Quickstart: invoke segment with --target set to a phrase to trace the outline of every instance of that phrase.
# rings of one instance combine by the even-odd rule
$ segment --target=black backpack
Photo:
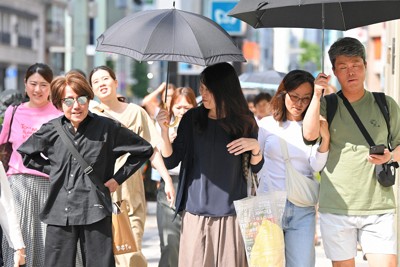
[[[385,94],[380,92],[374,92],[372,93],[385,119],[388,131],[388,143],[389,147],[391,146],[390,141],[392,140],[390,130],[390,118],[389,109],[386,100]],[[323,97],[326,99],[326,117],[329,127],[330,127],[332,121],[336,113],[338,102],[337,94],[330,94]]]

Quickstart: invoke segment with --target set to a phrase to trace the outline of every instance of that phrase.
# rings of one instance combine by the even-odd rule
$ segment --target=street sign
[[[203,68],[205,67],[192,64],[182,62],[178,62],[178,74],[181,75],[198,75],[205,69]]]
[[[234,7],[239,1],[228,1],[219,0],[215,1],[211,1],[211,19],[217,23],[232,36],[244,36],[244,27],[243,22],[238,19],[228,16],[228,14]]]

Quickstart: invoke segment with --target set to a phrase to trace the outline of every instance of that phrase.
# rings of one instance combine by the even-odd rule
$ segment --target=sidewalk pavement
[[[148,267],[158,267],[158,263],[160,256],[160,252],[158,232],[157,226],[156,215],[156,202],[147,202],[148,215],[146,220],[145,229],[142,246],[143,246],[142,251],[148,261]],[[324,252],[323,247],[324,246],[320,245],[316,247],[316,267],[332,267],[331,261],[326,258]],[[368,267],[367,262],[362,259],[362,255],[359,250],[356,259],[356,267]],[[319,228],[318,231],[319,234]]]

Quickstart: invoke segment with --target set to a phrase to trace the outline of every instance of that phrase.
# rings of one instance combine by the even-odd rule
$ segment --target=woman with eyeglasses
[[[98,106],[93,107],[91,111],[99,115],[111,118],[118,121],[123,125],[149,142],[154,148],[154,154],[150,159],[152,166],[158,171],[165,182],[165,186],[164,191],[170,206],[173,204],[175,197],[175,192],[172,180],[165,166],[161,155],[156,146],[161,140],[160,135],[156,128],[154,123],[144,109],[135,104],[122,102],[118,100],[117,93],[118,82],[115,74],[113,70],[106,66],[98,66],[91,71],[89,75],[89,82],[93,89],[94,93],[101,102]],[[126,267],[132,266],[137,267],[143,267],[147,266],[147,262],[141,251],[145,220],[146,220],[146,203],[142,172],[138,171],[125,181],[113,196],[115,201],[126,200],[130,208],[129,215],[132,229],[138,248],[137,252],[124,254],[115,256],[117,266]],[[126,160],[126,154],[117,161],[115,168],[118,169]]]
[[[28,67],[25,74],[24,82],[27,101],[18,105],[13,116],[14,107],[10,106],[6,111],[0,138],[0,144],[6,143],[9,135],[9,140],[12,144],[13,151],[9,163],[9,167],[7,174],[14,199],[15,199],[15,207],[24,240],[26,245],[25,254],[27,267],[39,267],[44,266],[44,249],[46,226],[39,218],[39,214],[48,195],[50,183],[48,174],[42,171],[34,170],[23,165],[21,155],[17,152],[17,148],[24,142],[45,123],[54,118],[59,117],[62,113],[56,109],[49,100],[50,90],[50,84],[53,79],[53,73],[51,69],[48,65],[41,63],[36,63]],[[3,255],[6,267],[13,266],[14,251],[3,238]]]
[[[306,111],[313,95],[314,87],[314,78],[310,73],[300,70],[293,70],[284,77],[271,101],[272,109],[272,115],[259,120],[259,133],[258,138],[265,161],[262,169],[258,174],[260,181],[259,191],[264,192],[286,190],[286,170],[284,150],[287,150],[288,158],[295,169],[303,175],[311,179],[314,173],[319,171],[324,167],[328,155],[330,136],[326,120],[321,120],[321,143],[313,146],[304,144],[302,133],[302,122]],[[314,241],[316,213],[316,206],[299,206],[287,200],[282,220],[282,225],[284,233],[286,267],[308,267],[315,266],[315,254]],[[281,142],[286,144],[287,149]]]
[[[146,141],[114,120],[100,116],[89,112],[89,100],[93,99],[94,94],[89,84],[82,75],[75,73],[69,73],[64,77],[57,77],[51,84],[51,98],[53,103],[58,109],[63,111],[64,115],[45,124],[24,143],[19,147],[18,152],[22,155],[23,163],[28,167],[50,174],[50,187],[49,196],[40,215],[41,220],[47,225],[44,266],[67,267],[74,267],[78,241],[81,249],[84,266],[113,267],[115,263],[112,246],[111,208],[111,199],[110,192],[114,192],[131,175],[138,170],[141,166],[154,153],[151,145]],[[89,177],[81,163],[71,152],[69,146],[74,146],[78,152],[93,169],[93,175]],[[119,169],[114,169],[115,163],[119,157],[128,153],[125,163],[121,165]],[[65,132],[68,143],[63,140],[59,134],[60,130]],[[105,186],[95,185],[94,179],[99,183]]]

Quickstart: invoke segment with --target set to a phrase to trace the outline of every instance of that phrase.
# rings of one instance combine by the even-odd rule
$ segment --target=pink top
[[[13,150],[9,164],[9,170],[7,171],[7,175],[17,174],[21,173],[26,174],[38,175],[39,176],[48,177],[48,175],[38,171],[26,168],[23,164],[21,155],[17,151],[18,147],[24,142],[45,123],[52,119],[63,115],[62,111],[57,110],[51,102],[41,108],[32,108],[27,106],[26,103],[19,105],[14,115],[12,126],[11,134],[9,139],[12,144]],[[3,123],[3,127],[0,136],[0,144],[6,143],[10,127],[10,123],[13,107],[9,106],[6,111]]]

